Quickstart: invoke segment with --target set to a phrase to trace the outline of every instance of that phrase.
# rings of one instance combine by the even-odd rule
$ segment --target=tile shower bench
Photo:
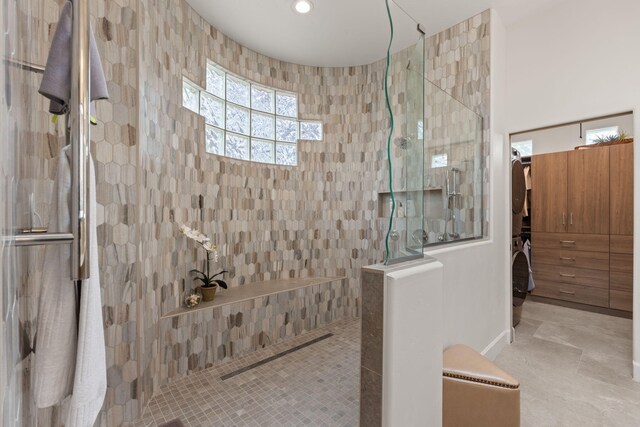
[[[246,301],[296,290],[312,286],[321,285],[344,280],[346,276],[341,277],[314,277],[306,278],[278,279],[247,284],[223,290],[219,289],[213,301],[206,302],[202,302],[197,306],[192,308],[182,307],[173,310],[161,317],[168,318],[188,314],[202,310],[212,309]]]
[[[160,385],[169,383],[193,372],[231,361],[267,346],[305,333],[338,320],[359,316],[359,296],[353,295],[360,290],[353,289],[346,277],[311,277],[272,280],[247,284],[218,292],[213,302],[204,302],[193,308],[180,307],[166,312],[160,316],[158,341],[149,345],[158,345],[159,357]]]

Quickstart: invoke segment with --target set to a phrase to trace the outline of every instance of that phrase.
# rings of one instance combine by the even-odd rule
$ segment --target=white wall
[[[443,301],[442,297],[443,283],[442,264],[432,260],[419,260],[397,269],[388,268],[384,280],[383,371],[382,379],[383,389],[383,402],[382,406],[383,426],[442,426],[442,370],[443,360],[442,343]]]
[[[623,111],[634,111],[635,164],[640,166],[640,50],[640,26],[637,21],[640,14],[640,0],[565,0],[539,14],[532,15],[507,26],[506,129],[511,132],[535,128]],[[640,316],[636,315],[634,319],[634,377],[640,379]],[[640,213],[640,167],[636,167],[634,179],[635,211]],[[640,223],[636,223],[634,270],[640,272]],[[640,313],[640,273],[634,277],[634,313]]]
[[[443,263],[444,281],[443,297],[444,303],[444,347],[460,343],[468,345],[493,359],[509,341],[511,328],[510,244],[510,228],[507,205],[510,174],[508,137],[504,127],[504,87],[497,83],[504,80],[506,71],[505,58],[506,50],[504,28],[500,17],[492,11],[491,20],[491,136],[490,180],[490,200],[489,239],[469,244],[453,245],[426,252]]]
[[[564,0],[553,7],[507,26],[507,127],[510,132],[514,132],[631,110],[640,103],[640,86],[639,82],[640,62],[640,27],[637,22],[640,15],[640,2],[636,0]]]
[[[511,137],[511,142],[532,140],[533,155],[539,154],[572,150],[577,146],[586,144],[585,134],[589,130],[614,126],[618,126],[620,131],[632,135],[634,130],[633,121],[633,114],[628,115],[605,119],[584,122],[582,128],[582,140],[580,137],[580,124],[575,124],[557,127],[531,132],[520,133]]]

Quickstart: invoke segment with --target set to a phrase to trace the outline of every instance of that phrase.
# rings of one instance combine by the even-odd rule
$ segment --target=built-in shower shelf
[[[282,279],[272,280],[247,284],[227,289],[218,289],[214,301],[208,302],[202,302],[197,306],[193,308],[181,307],[162,315],[162,318],[170,318],[203,310],[213,309],[227,305],[286,292],[302,289],[307,287],[321,285],[344,280],[346,276],[339,277],[321,277]]]
[[[389,191],[378,191],[378,217],[383,218],[388,218],[390,214],[390,207],[391,197]],[[410,191],[402,190],[394,191],[394,197],[396,201],[396,205],[398,208],[401,202],[406,209],[407,194],[411,195],[412,194],[421,191],[419,190]],[[423,196],[424,200],[435,198],[442,198],[443,187],[430,187],[423,190]]]

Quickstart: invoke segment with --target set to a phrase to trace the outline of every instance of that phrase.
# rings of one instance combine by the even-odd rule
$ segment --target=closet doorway
[[[627,112],[511,134],[512,165],[521,162],[524,179],[512,177],[512,256],[523,250],[530,262],[530,276],[527,280],[527,295],[523,295],[522,273],[514,263],[514,325],[517,319],[518,305],[527,296],[527,301],[535,301],[621,317],[631,318],[633,298],[633,113]],[[525,182],[523,209],[517,213],[518,186]]]

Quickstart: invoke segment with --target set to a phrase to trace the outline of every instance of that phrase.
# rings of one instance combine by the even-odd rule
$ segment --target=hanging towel
[[[95,173],[92,158],[89,162],[90,175],[89,188],[89,211],[91,248],[89,252],[91,276],[88,280],[82,281],[79,311],[79,319],[76,319],[77,303],[74,283],[70,278],[70,248],[66,245],[62,247],[47,246],[45,257],[44,277],[48,279],[43,285],[40,295],[35,363],[35,379],[34,390],[37,407],[45,407],[58,404],[70,394],[66,427],[89,427],[93,425],[103,404],[106,391],[106,363],[98,262],[97,235],[95,224],[96,200]],[[54,201],[49,222],[58,226],[61,231],[70,229],[70,185],[71,181],[70,150],[68,145],[62,151],[59,158]]]
[[[35,352],[34,383],[34,398],[37,408],[44,408],[58,404],[71,394],[73,385],[77,338],[75,285],[70,278],[70,245],[55,246],[49,245],[45,250],[42,287],[40,291]],[[64,148],[58,159],[57,176],[54,184],[52,201],[49,218],[49,228],[56,231],[64,232],[70,230],[70,211],[69,207],[71,179],[69,164]]]
[[[53,114],[66,114],[69,109],[69,103],[73,81],[71,77],[72,63],[72,3],[68,0],[63,7],[53,40],[40,87],[39,93],[51,100],[49,112]],[[108,91],[99,53],[93,33],[90,29],[89,49],[90,73],[90,95],[91,101],[108,98]],[[92,115],[94,115],[92,105]]]
[[[90,245],[89,253],[91,277],[87,280],[82,281],[79,312],[77,350],[73,390],[66,427],[92,427],[102,406],[107,388],[105,347],[99,274],[97,230],[96,225],[96,190],[95,171],[91,157],[89,163],[89,199]]]
[[[530,258],[531,254],[531,244],[529,240],[528,239],[524,242],[523,247],[523,251],[527,259],[529,271],[529,275],[528,290],[529,292],[535,289],[535,285],[532,271],[531,266]]]
[[[529,216],[528,210],[529,208],[529,197],[531,188],[531,169],[530,164],[524,167],[525,186],[526,190],[525,194],[523,212],[522,210],[522,215],[525,217]]]

